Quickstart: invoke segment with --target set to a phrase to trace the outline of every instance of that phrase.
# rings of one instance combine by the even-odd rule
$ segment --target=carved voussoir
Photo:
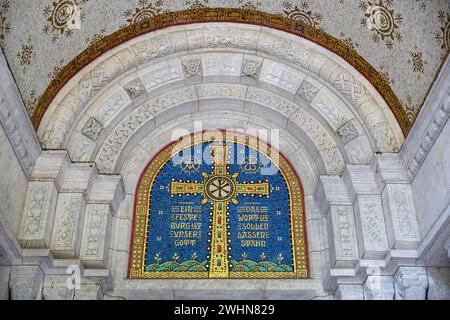
[[[193,58],[182,60],[182,67],[185,78],[197,77],[202,75],[202,63],[200,58],[198,57],[193,57]]]

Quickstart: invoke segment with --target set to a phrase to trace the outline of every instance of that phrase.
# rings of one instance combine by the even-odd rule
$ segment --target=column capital
[[[10,284],[9,284],[11,296],[9,297],[13,300],[40,300],[42,297],[42,289],[44,277],[42,270],[39,266],[11,266],[11,273]]]
[[[394,276],[395,300],[425,300],[426,296],[426,290],[428,287],[428,283],[426,271],[425,267],[399,267]]]

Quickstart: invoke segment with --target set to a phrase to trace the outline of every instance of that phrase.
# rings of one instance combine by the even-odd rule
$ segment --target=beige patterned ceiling
[[[450,49],[450,1],[446,0],[314,0],[292,1],[247,0],[44,0],[0,0],[0,43],[6,56],[30,116],[34,113],[37,101],[62,68],[94,42],[138,20],[148,18],[161,13],[201,7],[223,7],[253,9],[283,15],[320,29],[350,46],[376,69],[389,84],[405,109],[409,119],[413,121]]]

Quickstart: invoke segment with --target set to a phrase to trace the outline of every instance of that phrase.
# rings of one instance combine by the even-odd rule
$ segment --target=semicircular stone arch
[[[263,27],[244,25],[215,23],[173,27],[144,35],[119,46],[106,53],[86,67],[67,83],[51,103],[38,129],[40,141],[46,149],[68,148],[84,132],[85,142],[81,149],[101,152],[110,138],[105,132],[133,133],[123,126],[126,117],[135,113],[138,120],[146,116],[156,124],[157,113],[183,102],[202,104],[202,100],[234,100],[238,105],[243,104],[243,111],[260,113],[263,109],[256,107],[261,104],[273,110],[266,115],[272,119],[287,118],[287,127],[292,121],[310,137],[316,133],[322,136],[322,141],[312,141],[318,151],[334,148],[340,158],[349,163],[367,162],[368,158],[354,160],[352,155],[361,154],[362,145],[371,146],[371,151],[390,152],[398,151],[404,139],[400,128],[388,106],[371,84],[349,66],[345,61],[315,44],[298,37]],[[228,33],[237,35],[233,42],[222,45],[220,36],[228,28]],[[96,157],[92,155],[78,158],[85,161],[101,158],[101,154]],[[135,129],[140,124],[130,124]],[[118,139],[127,141],[127,136]]]
[[[176,12],[165,12],[156,15],[149,20],[140,20],[94,43],[87,49],[66,65],[49,86],[39,101],[36,110],[32,117],[33,123],[37,129],[44,113],[62,87],[84,67],[96,60],[99,56],[123,43],[147,33],[155,33],[159,30],[176,25],[184,25],[200,23],[226,22],[235,24],[240,23],[267,27],[273,30],[282,30],[296,38],[303,38],[324,48],[329,52],[341,57],[368,79],[383,97],[391,109],[405,134],[409,131],[411,124],[394,93],[385,79],[351,47],[344,42],[330,35],[312,24],[304,23],[292,17],[285,17],[255,10],[245,10],[233,8],[197,8]],[[235,29],[236,34],[218,31],[209,32],[205,40],[211,44],[217,43],[215,47],[238,47],[244,43],[255,41],[243,32]],[[294,50],[281,52],[287,48],[292,49],[290,44],[283,43],[280,53],[289,59],[295,60],[299,57]],[[222,30],[229,30],[229,26],[225,26]]]

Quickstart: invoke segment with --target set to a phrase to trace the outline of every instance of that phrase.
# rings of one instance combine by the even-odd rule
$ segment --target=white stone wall
[[[450,133],[450,60],[448,57],[411,131],[402,148],[400,155],[404,162],[410,175],[413,196],[421,241],[419,248],[419,254],[421,263],[428,266],[445,267],[450,267],[450,153],[449,149]]]
[[[27,179],[11,146],[2,126],[0,126],[0,208],[0,222],[11,234],[16,235],[18,230],[27,189]]]
[[[421,237],[425,237],[439,217],[449,210],[450,200],[450,154],[449,150],[450,144],[450,121],[447,122],[442,131],[429,152],[412,183],[415,202]]]

